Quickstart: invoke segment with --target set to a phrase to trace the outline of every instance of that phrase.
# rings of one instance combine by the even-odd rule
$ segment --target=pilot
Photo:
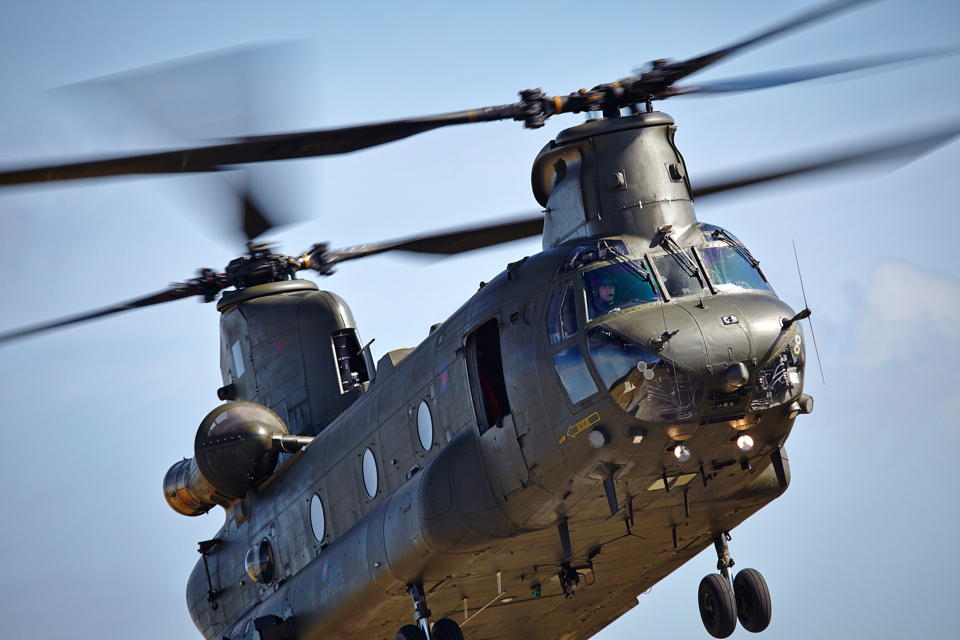
[[[597,295],[594,303],[598,312],[595,317],[600,317],[616,309],[615,301],[616,297],[616,281],[610,274],[602,274],[598,280],[597,289]]]

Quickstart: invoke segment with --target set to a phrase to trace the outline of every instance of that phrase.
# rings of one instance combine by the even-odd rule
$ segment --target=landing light
[[[684,462],[690,459],[691,455],[690,449],[686,445],[678,444],[673,450],[674,455],[679,461]]]
[[[744,434],[737,438],[737,445],[742,452],[748,452],[753,449],[754,445],[754,440],[750,435]]]

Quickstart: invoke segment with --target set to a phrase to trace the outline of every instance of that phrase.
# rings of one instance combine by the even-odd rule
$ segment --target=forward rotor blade
[[[848,168],[878,162],[900,159],[908,162],[927,153],[940,146],[949,142],[960,135],[960,121],[931,135],[917,139],[903,140],[890,145],[876,146],[852,153],[842,154],[811,162],[799,162],[792,165],[786,165],[777,170],[743,175],[713,182],[692,189],[694,198],[698,198],[786,178],[819,172],[831,169]]]
[[[391,251],[398,251],[439,255],[453,255],[493,246],[542,234],[544,221],[542,213],[537,215],[490,225],[459,230],[389,242],[365,245],[329,251],[326,255],[327,263],[331,264]]]
[[[434,129],[453,125],[513,118],[522,105],[506,105],[495,107],[334,129],[250,137],[238,142],[210,146],[20,170],[0,172],[0,186],[136,174],[165,174],[209,172],[228,165],[343,154],[395,141]]]
[[[201,284],[195,281],[186,283],[172,285],[171,288],[151,295],[84,314],[20,329],[0,335],[0,345],[22,338],[49,330],[87,321],[130,310],[164,303],[198,295],[207,295],[211,293],[211,288],[224,289],[227,285],[216,287],[205,282]]]
[[[685,61],[668,63],[664,65],[659,69],[671,84],[709,65],[713,64],[730,55],[756,44],[842,10],[874,0],[839,0],[819,7],[751,37],[726,47]]]
[[[711,82],[674,86],[661,93],[662,98],[681,95],[702,94],[711,94],[749,91],[794,83],[882,66],[916,61],[959,53],[958,49],[945,50],[893,54],[806,66],[790,69],[730,78]]]
[[[253,240],[259,236],[273,228],[274,226],[254,204],[250,199],[249,193],[239,194],[241,199],[242,207],[242,222],[243,230],[247,240]]]

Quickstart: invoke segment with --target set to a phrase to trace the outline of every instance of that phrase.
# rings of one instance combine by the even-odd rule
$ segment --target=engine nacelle
[[[280,453],[294,453],[313,440],[308,437],[290,436],[283,421],[270,409],[254,402],[238,401],[221,405],[209,413],[199,425],[194,444],[195,458],[174,463],[164,478],[164,492],[166,500],[175,511],[190,516],[200,515],[218,504],[226,508],[236,500],[245,497],[251,486],[267,478],[275,469]]]
[[[271,474],[275,468],[281,449],[273,444],[274,440],[288,434],[285,424],[273,411],[257,403],[245,401],[236,401],[219,406],[206,416],[197,431],[194,446],[195,460],[204,478],[221,493],[233,499],[244,498],[252,483],[257,483]]]
[[[163,482],[164,496],[169,505],[177,512],[189,516],[202,515],[218,504],[226,508],[233,502],[224,495],[219,495],[215,488],[203,477],[194,459],[185,459],[175,463],[165,475]]]

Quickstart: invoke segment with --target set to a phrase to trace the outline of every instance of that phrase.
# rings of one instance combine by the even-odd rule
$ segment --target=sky
[[[817,400],[813,414],[799,418],[787,446],[793,480],[787,493],[732,532],[731,551],[739,566],[762,570],[772,591],[774,614],[766,638],[954,638],[960,552],[951,537],[960,527],[960,394],[954,376],[960,353],[960,221],[956,204],[960,146],[956,141],[900,168],[825,175],[697,202],[698,219],[727,227],[748,245],[781,297],[798,310],[804,303],[790,241],[796,242],[825,378],[810,368],[805,390]],[[686,58],[718,48],[817,3],[764,1],[392,3],[272,2],[7,2],[0,4],[0,168],[169,147],[188,139],[345,125],[509,103],[520,89],[538,87],[557,95],[618,79],[652,58]],[[158,640],[199,637],[185,608],[185,584],[198,555],[195,544],[216,534],[222,511],[191,519],[175,514],[163,501],[160,482],[172,463],[191,454],[196,426],[219,401],[218,316],[213,306],[187,300],[39,336],[0,348],[0,393],[5,451],[0,469],[0,619],[8,637],[93,639],[104,636]],[[142,296],[193,276],[199,267],[221,268],[244,248],[233,228],[235,202],[222,176],[123,179],[0,191],[0,331]],[[338,247],[475,224],[539,210],[530,190],[530,165],[543,144],[584,117],[570,114],[531,132],[512,122],[453,127],[344,157],[278,163],[249,175],[274,210],[304,220],[267,235],[291,254],[325,240]],[[675,99],[658,104],[679,124],[676,139],[693,182],[744,166],[764,166],[780,158],[912,134],[957,118],[960,107],[960,56],[906,67],[731,96]],[[415,345],[508,263],[541,250],[538,238],[435,262],[387,255],[345,265],[320,285],[345,297],[376,358],[391,349]],[[952,0],[890,0],[874,3],[742,54],[695,77],[706,80],[871,54],[960,44],[960,5]],[[222,77],[151,96],[145,105],[109,89],[76,83],[205,52],[264,43],[281,46],[260,60],[246,91],[216,103],[203,97]],[[597,636],[602,640],[708,637],[699,620],[695,589],[717,560],[709,549],[641,597],[636,608]]]

